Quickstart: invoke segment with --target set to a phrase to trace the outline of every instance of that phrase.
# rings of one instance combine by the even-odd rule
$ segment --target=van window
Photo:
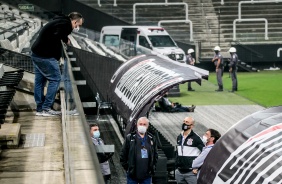
[[[110,46],[119,47],[119,36],[117,35],[104,35],[103,40],[104,45],[106,46]]]
[[[170,36],[166,35],[161,35],[156,36],[148,36],[154,48],[155,47],[174,47],[176,46],[172,39],[171,40]]]
[[[139,45],[141,45],[142,46],[150,49],[150,46],[146,38],[147,37],[141,36],[139,36]]]

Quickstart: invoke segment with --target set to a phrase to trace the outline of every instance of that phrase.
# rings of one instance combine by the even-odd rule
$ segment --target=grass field
[[[187,91],[187,83],[180,85],[181,97],[173,98],[169,98],[174,102],[178,102],[184,105],[189,105],[193,104],[198,105],[235,105],[258,104],[267,107],[282,105],[282,71],[264,71],[253,73],[247,72],[239,73],[237,74],[238,80],[238,92],[232,93],[228,92],[232,87],[232,82],[230,77],[229,79],[229,74],[225,71],[223,78],[224,88],[224,92],[215,92],[215,89],[217,89],[216,77],[214,72],[210,74],[208,81],[204,80],[203,79],[201,87],[197,83],[192,83],[192,87],[197,91],[191,92]]]

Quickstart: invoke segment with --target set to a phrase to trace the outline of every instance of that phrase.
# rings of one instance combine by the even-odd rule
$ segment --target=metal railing
[[[270,0],[267,2],[276,2],[280,0],[272,0],[274,1]],[[224,0],[221,0],[221,5],[224,5]],[[255,0],[250,0],[253,2]]]
[[[166,6],[171,5],[175,6],[173,5],[184,5],[185,7],[185,20],[188,20],[188,4],[186,3],[170,3],[166,2],[164,3],[135,3],[133,6],[133,24],[136,24],[136,6],[156,6],[164,5]]]
[[[277,57],[280,57],[280,53],[282,50],[282,48],[279,48],[277,51]]]
[[[257,18],[253,19],[235,19],[233,22],[233,39],[235,42],[236,38],[236,22],[245,22],[256,21],[254,22],[260,21],[264,21],[265,23],[265,40],[266,40],[270,39],[268,37],[268,23],[267,19],[263,18]]]
[[[274,3],[282,2],[282,0],[272,0],[264,1],[266,0],[262,1],[255,1],[251,0],[253,1],[240,1],[238,5],[238,19],[235,19],[233,22],[233,40],[236,40],[236,22],[243,22],[243,21],[247,22],[251,21],[255,22],[260,21],[264,21],[265,23],[265,40],[266,40],[270,39],[268,37],[268,23],[267,19],[263,18],[244,19],[241,18],[241,13],[242,15],[241,10],[242,4],[256,4],[267,3],[276,2]]]
[[[100,0],[97,1],[99,7],[103,6],[101,5]],[[116,0],[114,0],[114,2],[113,6],[117,6],[117,4]]]
[[[206,35],[207,35],[206,39],[207,41],[210,37],[211,39],[211,29],[208,21],[207,20],[208,16],[207,16],[205,11],[204,8],[203,3],[201,3],[202,7],[201,5],[202,13],[202,17],[205,22],[206,31]],[[209,40],[209,42],[211,46],[211,42]]]
[[[242,4],[256,4],[267,3],[276,2],[274,3],[282,2],[282,0],[270,0],[264,1],[266,0],[262,1],[255,1],[251,0],[253,1],[240,1],[238,7],[238,19],[241,19],[241,8]]]
[[[189,23],[190,31],[190,41],[193,41],[193,25],[192,21],[187,19],[188,20],[162,20],[158,22],[158,26],[161,26],[162,23]]]
[[[117,6],[117,0],[114,0],[114,2],[113,6]],[[100,7],[102,6],[100,2],[100,0],[98,0],[97,3]],[[165,3],[168,3],[168,0],[165,0]]]
[[[69,56],[64,46],[63,49],[63,56],[62,60],[64,64],[64,67],[62,75],[62,83],[64,90],[59,91],[61,95],[62,123],[63,144],[64,150],[64,158],[65,184],[93,183],[104,183],[104,179],[100,170],[100,165],[96,153],[95,149],[90,137],[90,133],[89,126],[85,117],[82,105],[75,80],[73,75]],[[73,107],[80,114],[73,117],[70,113]]]

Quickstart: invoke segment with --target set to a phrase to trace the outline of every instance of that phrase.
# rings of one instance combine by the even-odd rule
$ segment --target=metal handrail
[[[266,3],[277,2],[275,3],[282,2],[282,0],[269,0],[265,1],[267,0],[260,1],[256,1],[250,0],[252,1],[241,1],[239,2],[238,11],[238,19],[241,19],[241,5],[244,4],[253,4]]]
[[[190,41],[193,41],[193,24],[191,20],[162,20],[158,22],[158,26],[161,26],[162,23],[184,23],[182,22],[186,23],[189,23],[190,27]]]
[[[101,7],[102,6],[100,2],[100,0],[97,1],[99,7]],[[114,2],[113,6],[117,6],[116,0],[114,0]]]
[[[277,51],[277,57],[280,57],[280,51],[282,51],[282,48],[279,48]]]
[[[233,22],[233,39],[235,42],[236,38],[236,22],[256,21],[264,21],[265,23],[265,40],[268,40],[268,23],[267,19],[263,18],[255,18],[253,19],[235,19]]]
[[[167,1],[164,3],[135,3],[133,6],[133,24],[136,24],[136,6],[152,6],[167,5],[165,6],[172,5],[184,5],[185,7],[185,12],[186,12],[185,16],[186,18],[184,19],[188,20],[188,4],[186,3],[168,3]]]
[[[269,0],[268,2],[278,2],[276,1],[281,2],[278,0],[272,0],[274,1]],[[224,5],[224,0],[221,0],[221,5]],[[250,1],[254,2],[254,0],[252,0]],[[261,1],[260,0],[260,2],[261,2]]]
[[[62,41],[61,42],[63,50],[62,51],[63,57],[67,63],[64,64],[67,65],[66,71],[63,71],[68,73],[69,80],[72,90],[72,94],[74,102],[75,102],[76,108],[80,115],[76,118],[74,123],[74,119],[70,115],[66,115],[66,110],[70,110],[69,105],[65,104],[62,110],[63,144],[64,149],[65,179],[65,184],[74,184],[79,183],[74,179],[77,177],[75,172],[77,169],[74,165],[74,161],[79,157],[73,152],[74,148],[73,145],[79,142],[73,142],[74,132],[73,127],[75,123],[76,128],[80,129],[81,138],[80,141],[85,140],[84,146],[83,146],[85,153],[84,157],[89,163],[87,173],[89,174],[88,178],[91,183],[104,183],[103,177],[101,171],[97,168],[100,168],[99,162],[94,147],[89,145],[93,145],[89,136],[89,127],[86,118],[84,114],[83,108],[77,87],[75,83],[75,79],[70,66],[70,59]],[[69,100],[70,99],[65,100],[65,98],[61,97],[61,103]],[[65,89],[68,88],[65,85]],[[65,94],[67,91],[65,90]],[[85,135],[85,139],[83,138]]]
[[[201,3],[202,7],[202,16],[205,22],[206,29],[207,39],[211,37],[211,29],[209,24],[207,20],[207,16],[208,17],[205,12],[204,10],[203,3]],[[211,44],[211,43],[209,40],[210,44]]]
[[[267,19],[263,18],[244,19],[241,18],[241,8],[242,4],[253,4],[266,3],[277,2],[275,3],[282,2],[282,0],[270,0],[256,1],[250,0],[252,1],[240,1],[238,7],[238,19],[235,19],[233,22],[233,40],[236,40],[236,22],[239,21],[239,22],[246,21],[264,21],[265,23],[265,40],[268,40],[268,23]]]

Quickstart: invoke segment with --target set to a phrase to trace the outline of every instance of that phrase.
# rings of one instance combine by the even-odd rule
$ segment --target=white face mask
[[[203,143],[206,144],[207,143],[207,139],[209,139],[204,135],[202,138]]]
[[[146,126],[138,126],[137,128],[139,133],[144,134],[145,134],[147,129]]]
[[[78,32],[79,30],[79,26],[78,26],[72,30],[75,32]]]

